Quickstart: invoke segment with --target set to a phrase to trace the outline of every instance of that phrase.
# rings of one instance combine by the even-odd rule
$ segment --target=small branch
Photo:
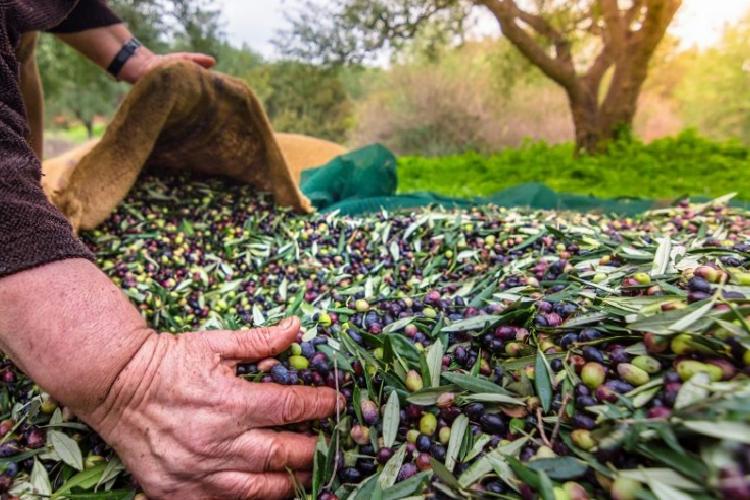
[[[560,430],[562,416],[565,410],[565,408],[570,401],[571,397],[570,392],[564,396],[562,403],[557,415],[557,420],[553,429],[552,435],[550,439],[553,443],[555,442]]]
[[[567,89],[573,88],[577,83],[569,42],[558,32],[542,18],[522,10],[517,6],[513,0],[474,0],[475,4],[486,7],[495,17],[499,23],[503,33],[512,44],[533,64],[549,77],[560,85]],[[552,58],[543,47],[526,30],[519,26],[519,21],[529,26],[538,33],[548,38],[555,46],[557,58]]]
[[[540,434],[540,437],[545,445],[551,448],[552,446],[551,442],[547,438],[543,425],[543,418],[542,411],[541,407],[537,407],[536,412],[537,424],[537,428]]]

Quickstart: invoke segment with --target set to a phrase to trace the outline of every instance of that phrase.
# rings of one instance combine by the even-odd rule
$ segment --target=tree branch
[[[485,6],[495,17],[499,23],[503,33],[514,46],[547,76],[565,88],[570,89],[574,88],[577,83],[569,42],[540,16],[529,13],[521,9],[511,0],[475,0],[475,4]],[[557,58],[551,58],[541,45],[525,30],[519,26],[517,21],[523,22],[548,39],[555,45]]]
[[[633,4],[628,10],[625,14],[625,24],[628,29],[632,26],[633,22],[637,20],[641,13],[643,5],[643,0],[633,0]]]
[[[605,45],[610,46],[613,53],[620,53],[625,49],[627,27],[619,9],[617,0],[597,0],[601,10],[605,28],[604,32],[606,37]]]

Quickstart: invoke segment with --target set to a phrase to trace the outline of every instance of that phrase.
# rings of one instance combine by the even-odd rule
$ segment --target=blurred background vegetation
[[[220,2],[209,0],[109,0],[143,42],[158,51],[191,49],[215,54],[219,70],[245,80],[261,98],[277,131],[307,134],[347,144],[353,147],[379,141],[403,156],[400,166],[401,191],[428,190],[454,195],[487,194],[522,181],[541,180],[557,190],[610,196],[642,196],[665,198],[688,194],[718,195],[733,189],[750,200],[750,180],[746,174],[750,159],[750,12],[728,26],[717,44],[703,49],[684,47],[668,34],[651,57],[648,76],[641,91],[633,125],[599,157],[573,158],[574,127],[565,91],[528,61],[506,38],[467,39],[446,35],[432,25],[415,32],[389,53],[388,62],[375,65],[358,61],[343,65],[298,56],[267,60],[251,47],[231,45],[222,29]],[[85,139],[100,134],[127,89],[46,34],[40,42],[39,57],[46,91],[49,156]]]

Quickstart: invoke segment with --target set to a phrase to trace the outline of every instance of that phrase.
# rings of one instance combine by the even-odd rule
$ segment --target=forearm
[[[64,42],[74,48],[103,69],[107,68],[124,44],[134,36],[123,23],[108,26],[86,30],[75,33],[58,33],[57,36]],[[151,64],[155,54],[142,45],[126,63],[118,76],[119,79],[133,84],[143,74],[143,69]]]
[[[32,379],[61,402],[77,410],[90,411],[102,402],[119,373],[153,332],[147,329],[144,321],[120,290],[89,261],[82,259],[68,259],[25,271],[0,279],[0,348]]]

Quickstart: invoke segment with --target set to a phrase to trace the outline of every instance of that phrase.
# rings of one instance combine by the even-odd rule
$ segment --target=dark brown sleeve
[[[72,232],[71,226],[58,210],[49,203],[40,185],[41,166],[38,160],[24,141],[18,142],[12,135],[8,137],[9,127],[5,124],[0,122],[0,277],[62,259],[79,257],[89,259],[93,257],[82,242]]]
[[[64,21],[58,25],[48,30],[54,33],[73,33],[95,28],[108,26],[122,22],[120,18],[109,9],[104,0],[80,0]]]

